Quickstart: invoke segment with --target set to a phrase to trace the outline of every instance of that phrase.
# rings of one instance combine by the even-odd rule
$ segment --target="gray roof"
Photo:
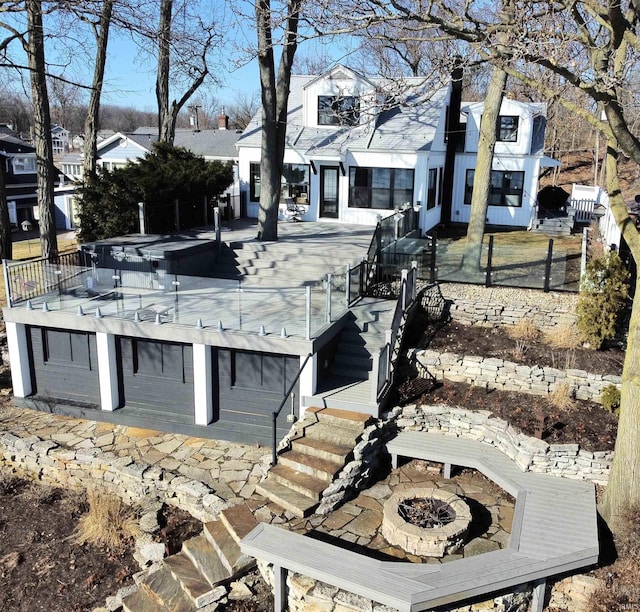
[[[291,76],[291,91],[288,102],[286,146],[310,155],[341,156],[346,149],[354,151],[429,151],[446,101],[448,87],[432,88],[426,84],[426,79],[419,77],[403,79],[401,83],[379,78],[368,78],[379,90],[400,93],[392,98],[395,102],[385,104],[386,108],[369,122],[359,126],[307,127],[303,126],[303,93],[306,86],[316,80],[318,76]],[[238,142],[238,146],[259,147],[261,142],[261,112],[255,115]]]
[[[8,153],[31,153],[35,152],[35,148],[18,137],[11,134],[2,133],[0,136],[0,149]]]
[[[212,158],[233,159],[237,158],[237,152],[235,144],[241,135],[233,130],[223,130],[219,129],[195,131],[190,129],[176,129],[174,142],[175,146],[184,148],[197,155]],[[138,127],[133,134],[126,134],[129,138],[150,151],[151,143],[158,141],[158,129],[153,127]]]

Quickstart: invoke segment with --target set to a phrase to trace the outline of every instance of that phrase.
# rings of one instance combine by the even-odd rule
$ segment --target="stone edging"
[[[613,457],[613,451],[586,451],[577,444],[549,444],[542,440],[528,436],[520,432],[504,420],[490,416],[490,411],[470,411],[465,409],[440,405],[407,406],[394,408],[391,414],[397,419],[396,423],[399,430],[434,431],[481,441],[496,447],[515,462],[522,470],[549,474],[574,479],[588,480],[601,485],[607,484]]]
[[[501,359],[434,351],[428,349],[420,350],[414,349],[409,352],[409,359],[417,363],[419,376],[425,378],[432,374],[437,380],[447,380],[466,383],[487,388],[508,391],[524,392],[536,395],[547,395],[563,384],[569,385],[576,399],[601,403],[601,395],[604,388],[611,384],[621,389],[621,377],[616,375],[599,375],[576,369],[561,370],[556,368],[523,365]]]
[[[144,509],[158,502],[180,507],[202,522],[214,521],[219,513],[229,505],[204,483],[190,479],[176,472],[156,466],[137,465],[130,457],[118,457],[113,453],[94,448],[72,449],[49,440],[43,440],[36,436],[22,438],[7,432],[0,432],[0,466],[6,466],[20,473],[25,473],[51,486],[68,486],[75,489],[97,486],[121,498],[126,504],[141,505]]]

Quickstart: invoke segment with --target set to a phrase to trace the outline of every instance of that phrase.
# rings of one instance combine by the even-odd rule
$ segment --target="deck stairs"
[[[277,464],[271,467],[266,478],[256,487],[255,491],[299,518],[310,515],[319,504],[323,492],[352,457],[354,448],[371,418],[369,414],[326,408],[308,408],[301,424],[302,434],[292,440],[290,448],[279,455]]]
[[[553,236],[566,236],[571,235],[574,227],[574,216],[572,215],[562,217],[554,217],[536,218],[533,222],[531,231],[535,233],[541,233]]]
[[[190,612],[203,607],[220,598],[219,586],[229,582],[235,577],[247,572],[255,566],[255,559],[241,553],[239,543],[258,523],[247,506],[242,504],[221,511],[220,519],[205,524],[201,534],[184,542],[181,551],[164,559],[160,569],[144,577],[140,584],[139,590],[123,599],[123,611],[128,612]]]
[[[271,287],[279,288],[288,287],[296,287],[320,283],[328,273],[343,272],[347,263],[356,264],[362,256],[362,248],[357,245],[351,245],[347,242],[341,244],[339,253],[332,252],[323,244],[315,245],[306,243],[281,241],[273,242],[237,241],[224,244],[218,256],[212,275],[217,278],[241,281],[248,285],[259,285],[264,288]]]

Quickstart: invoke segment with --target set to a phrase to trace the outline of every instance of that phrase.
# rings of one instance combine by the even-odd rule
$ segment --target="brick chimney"
[[[228,129],[229,117],[230,116],[226,115],[223,108],[222,112],[218,117],[218,128],[221,130],[226,130]]]

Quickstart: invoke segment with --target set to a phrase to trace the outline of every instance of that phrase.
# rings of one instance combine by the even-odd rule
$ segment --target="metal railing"
[[[271,465],[274,466],[277,464],[277,420],[282,410],[300,377],[308,361],[313,356],[310,352],[306,357],[303,363],[284,396],[278,408],[272,414],[272,461]],[[293,408],[293,401],[292,406]]]

